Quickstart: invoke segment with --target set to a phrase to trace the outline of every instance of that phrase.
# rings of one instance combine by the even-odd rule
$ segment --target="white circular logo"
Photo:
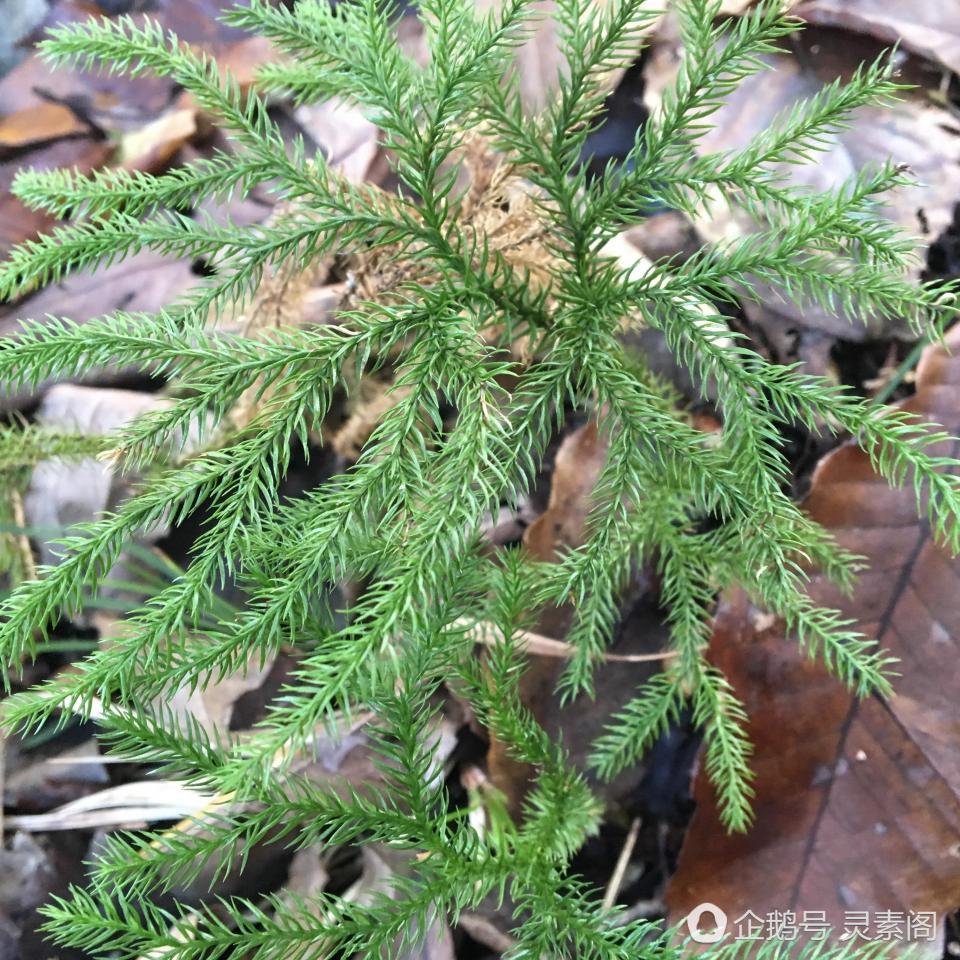
[[[715,943],[722,939],[725,933],[727,924],[727,914],[714,903],[706,902],[699,905],[686,916],[686,923],[692,940],[698,943],[705,944]],[[707,923],[707,929],[701,929],[700,922],[706,913],[711,916],[713,929],[710,929],[710,922]]]

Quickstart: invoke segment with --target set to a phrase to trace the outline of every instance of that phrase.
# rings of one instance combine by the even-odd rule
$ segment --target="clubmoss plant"
[[[911,483],[936,533],[954,552],[960,545],[958,480],[933,448],[944,435],[904,413],[879,407],[799,367],[771,364],[728,328],[717,305],[751,297],[758,281],[850,316],[906,318],[920,335],[944,324],[956,306],[953,289],[908,280],[915,244],[877,211],[878,198],[909,180],[893,163],[862,170],[838,190],[811,192],[790,186],[783,165],[811,162],[857,107],[897,96],[891,61],[884,57],[791,110],[740,152],[702,154],[693,148],[731,88],[760,69],[797,24],[769,2],[719,27],[715,0],[678,2],[686,53],[674,84],[622,163],[588,179],[581,154],[602,113],[609,71],[632,61],[659,14],[644,0],[556,0],[564,69],[556,99],[540,116],[525,116],[511,56],[531,31],[531,0],[508,0],[482,15],[471,0],[421,0],[431,59],[421,67],[400,51],[384,0],[302,0],[294,7],[253,0],[228,13],[228,22],[267,37],[290,58],[264,68],[256,93],[148,19],[92,20],[54,29],[40,47],[51,64],[171,77],[232,136],[231,150],[157,176],[128,171],[19,173],[14,192],[30,206],[69,221],[45,237],[19,245],[0,269],[0,297],[14,298],[80,268],[99,267],[145,249],[214,263],[214,275],[157,315],[116,313],[80,326],[63,317],[25,323],[21,335],[0,345],[0,378],[25,384],[81,374],[106,363],[149,367],[188,387],[168,407],[138,419],[116,439],[115,459],[148,475],[134,497],[65,542],[63,561],[17,589],[2,609],[0,653],[9,678],[58,618],[105,578],[133,532],[209,510],[189,568],[130,617],[129,629],[70,673],[6,701],[6,723],[21,728],[96,711],[111,750],[228,799],[196,830],[112,835],[93,868],[90,885],[45,908],[54,940],[101,956],[270,960],[329,956],[396,957],[401,941],[421,938],[433,914],[454,917],[492,894],[516,905],[513,958],[658,958],[679,950],[644,922],[617,923],[567,867],[602,815],[585,779],[520,701],[524,626],[542,604],[573,603],[576,613],[562,695],[586,696],[617,616],[617,597],[636,562],[657,565],[676,654],[594,745],[593,767],[607,778],[635,762],[687,704],[705,732],[705,762],[730,828],[746,829],[750,818],[749,744],[736,691],[704,656],[716,592],[738,583],[858,695],[888,691],[889,659],[836,612],[813,605],[804,590],[812,564],[849,586],[856,563],[786,495],[789,472],[777,424],[853,435],[891,484]],[[150,901],[210,868],[219,876],[264,836],[293,843],[381,843],[413,852],[415,869],[367,904],[325,895],[307,904],[280,897],[161,909]],[[571,406],[593,412],[609,443],[586,544],[546,566],[509,550],[493,558],[479,544],[483,515],[522,496],[560,419]],[[538,772],[520,823],[483,834],[448,799],[432,755],[438,688],[452,677],[495,737]],[[262,98],[275,90],[307,102],[335,96],[356,104],[378,125],[401,191],[349,183],[301,142],[285,143]],[[395,389],[353,469],[289,502],[277,494],[292,452],[324,421],[335,391],[388,364]],[[335,323],[228,336],[209,318],[257,301],[257,288],[332,253],[373,267]],[[174,688],[201,688],[286,644],[301,652],[299,665],[264,722],[243,740],[213,738],[157,706]],[[653,202],[689,212],[714,202],[746,206],[763,228],[678,264],[622,265],[603,250]],[[382,757],[382,782],[335,792],[303,778],[291,763],[325,729],[339,730],[360,709],[375,715],[369,733]],[[657,328],[696,382],[712,385],[724,424],[718,440],[695,431],[619,337],[632,326]],[[276,191],[284,213],[264,226],[246,227],[188,215],[202,200],[243,194],[260,184]],[[252,598],[242,612],[209,624],[210,591],[227,576],[243,584]],[[171,464],[153,461],[190,430],[205,432],[209,447]],[[323,599],[345,578],[369,584],[345,615]],[[498,639],[475,657],[476,623]]]

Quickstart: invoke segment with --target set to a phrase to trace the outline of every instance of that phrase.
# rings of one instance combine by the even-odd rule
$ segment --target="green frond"
[[[602,736],[595,741],[590,765],[605,779],[610,779],[639,760],[668,729],[671,722],[678,720],[680,710],[685,699],[679,677],[675,672],[658,673],[641,687],[637,694],[623,710],[611,718],[612,722]]]
[[[98,455],[111,447],[111,438],[73,433],[65,433],[44,427],[26,425],[19,427],[0,427],[0,474],[31,468],[41,461],[52,458],[74,459]]]
[[[273,165],[263,160],[240,158],[219,152],[208,158],[201,158],[160,175],[110,167],[85,175],[69,170],[40,171],[28,169],[18,171],[11,190],[28,207],[44,211],[57,218],[100,217],[116,211],[132,217],[141,216],[158,208],[191,209],[200,199],[213,198],[229,200],[234,193],[247,193],[251,188],[276,174]]]

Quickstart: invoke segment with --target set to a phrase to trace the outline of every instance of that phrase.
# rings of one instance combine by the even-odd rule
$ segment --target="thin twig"
[[[23,532],[26,528],[26,520],[23,499],[19,490],[14,488],[10,492],[10,500],[11,514],[14,526],[21,531],[15,534],[15,542],[19,553],[22,576],[24,580],[37,580],[37,570],[28,536]]]
[[[527,652],[549,657],[564,658],[571,658],[577,650],[572,645],[566,642],[534,632],[521,630],[516,632],[516,637]],[[456,625],[468,627],[476,642],[489,646],[497,642],[499,634],[497,628],[491,623],[484,621],[472,621],[462,618],[456,621]],[[649,653],[639,654],[627,654],[605,653],[601,657],[604,661],[626,663],[653,662],[676,657],[678,652],[671,649]]]
[[[632,821],[603,898],[603,905],[605,909],[611,909],[616,901],[624,876],[637,841],[641,824],[641,818],[637,817]]]

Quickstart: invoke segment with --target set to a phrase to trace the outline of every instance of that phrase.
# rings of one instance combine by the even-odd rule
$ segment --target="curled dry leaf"
[[[908,3],[898,0],[809,0],[794,8],[793,13],[812,25],[843,28],[858,33],[868,34],[887,44],[899,43],[906,49],[942,65],[955,72],[960,72],[960,5],[942,0],[912,0]]]
[[[751,714],[750,732],[756,747],[756,824],[748,834],[724,835],[703,775],[695,785],[699,804],[667,900],[675,920],[703,901],[719,905],[732,919],[748,909],[761,916],[770,911],[825,911],[830,922],[841,924],[845,911],[951,911],[957,908],[960,888],[960,765],[958,761],[960,676],[956,668],[960,630],[960,563],[932,540],[928,522],[917,519],[912,489],[891,490],[873,471],[866,455],[851,443],[828,455],[818,466],[806,506],[811,515],[834,533],[841,545],[865,555],[869,567],[849,599],[820,575],[813,579],[810,592],[815,602],[840,609],[901,660],[893,698],[857,700],[817,664],[803,658],[775,620],[753,609],[743,595],[734,591],[721,600],[710,657],[729,675]],[[956,437],[960,429],[960,330],[955,326],[944,347],[929,346],[918,370],[917,393],[903,407],[943,425]]]
[[[14,829],[32,832],[86,829],[104,826],[134,825],[138,823],[171,820],[185,816],[198,809],[208,807],[215,801],[213,797],[174,781],[153,780],[127,783],[107,788],[89,796],[78,798],[47,813],[6,817],[6,824]]]

